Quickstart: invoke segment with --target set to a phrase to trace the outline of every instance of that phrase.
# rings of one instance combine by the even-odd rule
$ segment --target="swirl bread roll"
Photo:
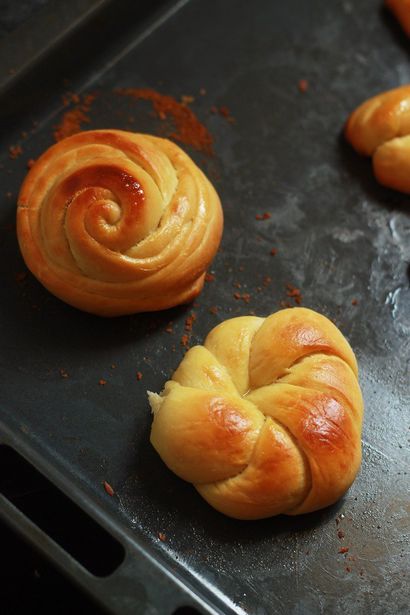
[[[259,519],[283,513],[293,515],[314,511],[336,502],[353,482],[361,463],[361,435],[363,404],[358,378],[358,367],[353,351],[336,326],[321,314],[302,308],[281,310],[266,318],[247,316],[230,319],[215,327],[207,336],[204,345],[191,348],[161,394],[148,393],[153,415],[151,442],[167,466],[181,478],[192,483],[209,504],[226,515],[240,519]]]
[[[406,193],[410,193],[410,85],[405,85],[377,95],[364,102],[349,116],[345,128],[345,135],[347,139],[358,153],[367,156],[372,156],[373,170],[377,180],[384,186]]]
[[[202,289],[206,269],[215,255],[221,239],[223,220],[219,198],[213,186],[188,155],[172,142],[157,137],[116,130],[97,130],[80,133],[61,141],[47,150],[36,162],[25,179],[18,198],[17,229],[20,248],[28,268],[47,289],[65,302],[82,310],[103,316],[112,316],[165,309],[192,300]]]

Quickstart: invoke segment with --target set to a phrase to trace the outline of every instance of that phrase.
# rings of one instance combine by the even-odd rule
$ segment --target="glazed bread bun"
[[[373,170],[378,181],[385,186],[410,194],[410,84],[380,94],[364,102],[349,116],[345,129],[345,136],[358,153],[373,157]]]
[[[408,36],[410,36],[410,0],[385,0],[386,5],[393,13],[397,19]]]
[[[234,318],[221,323],[210,332],[204,344],[190,349],[161,394],[149,393],[149,399],[154,416],[150,441],[167,466],[181,478],[192,483],[208,503],[224,514],[239,519],[259,519],[283,513],[293,515],[310,512],[328,506],[340,498],[352,483],[360,467],[363,403],[357,377],[357,363],[351,347],[337,328],[325,317],[309,309],[295,308],[279,311],[266,318],[250,316]]]
[[[65,302],[82,310],[103,316],[115,316],[137,312],[159,310],[190,301],[202,290],[206,269],[215,255],[221,238],[223,222],[220,201],[213,186],[190,158],[174,143],[157,137],[116,130],[97,130],[76,134],[51,147],[37,160],[23,183],[18,200],[17,221],[18,240],[26,265],[47,289]]]

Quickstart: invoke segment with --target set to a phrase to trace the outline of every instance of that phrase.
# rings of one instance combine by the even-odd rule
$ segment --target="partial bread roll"
[[[405,85],[380,94],[364,102],[349,116],[345,129],[345,136],[358,153],[373,157],[373,170],[378,181],[385,186],[410,194],[410,85]]]
[[[116,130],[97,130],[80,133],[59,142],[44,153],[30,170],[22,186],[18,201],[17,228],[20,247],[27,266],[45,287],[62,300],[82,310],[103,316],[111,316],[163,309],[192,300],[202,289],[206,269],[215,255],[221,239],[223,221],[220,201],[213,186],[188,155],[170,141],[156,137]]]
[[[410,36],[410,0],[385,0],[386,5],[393,13],[397,19],[408,36]]]
[[[258,519],[283,513],[293,515],[310,512],[332,504],[341,497],[352,483],[360,467],[363,402],[357,376],[357,363],[351,347],[335,325],[322,315],[302,307],[279,311],[266,318],[247,316],[224,321],[210,332],[203,345],[191,348],[161,394],[148,393],[154,416],[151,433],[151,442],[167,466],[180,477],[192,483],[203,497],[220,512],[237,519]]]

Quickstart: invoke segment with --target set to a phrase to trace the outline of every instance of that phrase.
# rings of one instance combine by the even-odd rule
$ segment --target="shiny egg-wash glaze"
[[[202,290],[206,269],[216,253],[221,238],[223,221],[220,202],[214,187],[191,159],[174,143],[157,137],[116,130],[100,130],[81,133],[63,140],[46,151],[33,166],[23,184],[18,201],[17,226],[20,247],[27,266],[48,290],[66,302],[85,311],[104,316],[112,316],[164,309],[192,300]]]

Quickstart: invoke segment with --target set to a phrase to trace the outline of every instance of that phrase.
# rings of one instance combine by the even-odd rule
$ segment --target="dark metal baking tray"
[[[344,143],[341,131],[348,113],[368,96],[410,80],[409,43],[390,15],[369,0],[327,2],[320,0],[282,2],[229,0],[222,3],[195,0],[173,3],[107,2],[22,75],[2,90],[0,250],[1,286],[0,338],[1,342],[0,376],[1,442],[14,448],[123,545],[126,559],[107,577],[93,575],[20,512],[3,494],[0,514],[111,613],[182,613],[181,607],[194,607],[200,612],[271,614],[362,613],[405,614],[410,601],[408,578],[408,454],[410,293],[409,284],[410,238],[409,197],[382,188],[373,180],[370,162],[360,158]],[[346,496],[332,508],[296,518],[279,517],[257,522],[236,522],[215,512],[187,485],[169,472],[149,444],[150,415],[145,390],[159,391],[184,354],[180,341],[186,317],[196,312],[190,344],[201,342],[210,328],[225,318],[250,313],[268,315],[287,300],[286,283],[301,288],[304,305],[325,313],[339,325],[357,353],[366,407],[362,471]],[[29,158],[36,158],[53,140],[53,129],[64,111],[60,97],[67,89],[78,94],[99,91],[86,128],[113,127],[156,133],[163,132],[164,123],[150,113],[150,104],[119,98],[112,90],[122,87],[150,87],[175,97],[194,96],[191,107],[214,136],[214,157],[186,148],[216,185],[224,205],[225,227],[221,249],[211,267],[216,279],[208,283],[196,304],[163,312],[105,320],[76,311],[51,296],[24,270],[15,235],[15,201]],[[209,110],[228,106],[235,122]],[[21,144],[22,155],[10,160],[8,147]],[[102,487],[104,479],[115,488],[111,498]],[[234,297],[235,292],[250,294],[248,302]],[[297,86],[302,78],[309,83],[304,93]],[[173,334],[164,330],[173,321]],[[266,211],[272,217],[257,220]]]

